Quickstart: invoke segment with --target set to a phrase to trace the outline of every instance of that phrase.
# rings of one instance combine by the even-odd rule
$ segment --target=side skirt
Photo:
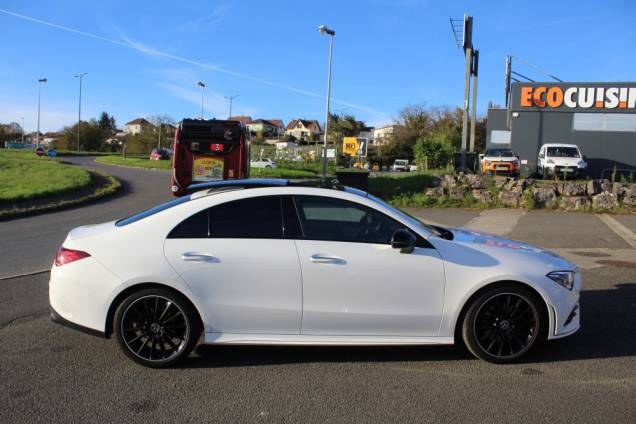
[[[335,336],[315,335],[256,334],[219,333],[205,332],[204,344],[243,344],[266,345],[376,345],[450,345],[454,344],[454,337],[414,337],[392,336],[345,336],[339,335]]]

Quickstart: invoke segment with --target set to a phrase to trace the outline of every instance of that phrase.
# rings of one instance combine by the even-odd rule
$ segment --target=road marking
[[[501,236],[507,234],[513,230],[521,218],[526,214],[526,210],[508,209],[494,209],[490,210],[485,210],[478,216],[469,221],[464,227],[470,229],[495,235]]]
[[[26,277],[41,274],[46,273],[50,271],[50,269],[44,269],[46,270],[41,270],[25,273],[10,275],[8,276],[4,276],[0,277],[0,281],[8,280],[18,278]]]
[[[632,248],[636,249],[636,235],[630,230],[608,214],[596,214],[597,217],[602,221],[613,231],[620,237],[628,243]]]

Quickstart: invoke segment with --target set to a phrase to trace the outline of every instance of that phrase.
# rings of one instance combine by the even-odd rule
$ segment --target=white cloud
[[[214,29],[228,18],[230,14],[230,4],[218,4],[212,11],[212,12],[193,20],[189,21],[177,26],[177,31],[182,32],[188,32],[193,33],[206,32]]]

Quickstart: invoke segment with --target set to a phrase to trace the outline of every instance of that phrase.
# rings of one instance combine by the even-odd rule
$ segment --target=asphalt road
[[[92,337],[51,323],[48,316],[47,273],[0,280],[0,416],[4,422],[166,422],[182,421],[237,422],[600,422],[636,423],[636,264],[629,252],[633,250],[594,215],[530,213],[510,216],[497,219],[512,223],[507,235],[568,252],[585,260],[582,300],[582,331],[572,337],[547,344],[520,364],[496,366],[475,359],[454,347],[379,347],[375,348],[261,347],[202,347],[177,369],[151,370],[135,365],[120,353],[114,341]],[[126,182],[124,191],[115,198],[66,211],[0,222],[0,271],[5,275],[48,268],[67,231],[76,225],[104,221],[132,213],[168,198],[168,173],[107,167],[107,171]],[[478,211],[450,210],[419,211],[415,213],[434,222],[475,227],[488,224],[489,216]],[[615,252],[625,252],[627,259],[618,266],[607,266],[597,263]],[[580,237],[569,234],[569,229],[583,227]],[[95,167],[85,158],[75,160]]]

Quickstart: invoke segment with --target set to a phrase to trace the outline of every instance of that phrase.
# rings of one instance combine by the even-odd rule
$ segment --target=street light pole
[[[21,123],[22,121],[21,130],[22,128],[21,135],[21,143],[24,144],[24,131],[25,133],[24,126],[24,117],[21,117]]]
[[[332,59],[333,46],[335,31],[328,28],[324,25],[320,25],[318,29],[320,33],[329,35],[330,37],[329,53],[327,86],[326,107],[326,115],[324,132],[323,153],[322,176],[323,183],[326,179],[327,169],[327,145],[328,139],[329,117],[330,99],[331,81]]]
[[[226,96],[225,95],[225,99],[228,99],[230,103],[229,108],[229,114],[228,119],[232,117],[232,109],[233,99],[239,96],[237,93],[236,95]]]
[[[40,124],[40,116],[41,94],[41,84],[47,82],[47,78],[42,78],[38,80],[38,107],[37,122],[36,143],[36,148],[39,148],[39,144]]]
[[[198,80],[197,85],[201,87],[201,106],[200,119],[203,119],[204,99],[204,89],[206,86],[203,82],[199,81]]]
[[[82,83],[83,79],[87,74],[88,73],[83,73],[74,76],[75,78],[79,78],[79,95],[78,116],[77,139],[77,152],[81,151],[80,150],[80,139],[81,117],[81,113],[82,91]]]

